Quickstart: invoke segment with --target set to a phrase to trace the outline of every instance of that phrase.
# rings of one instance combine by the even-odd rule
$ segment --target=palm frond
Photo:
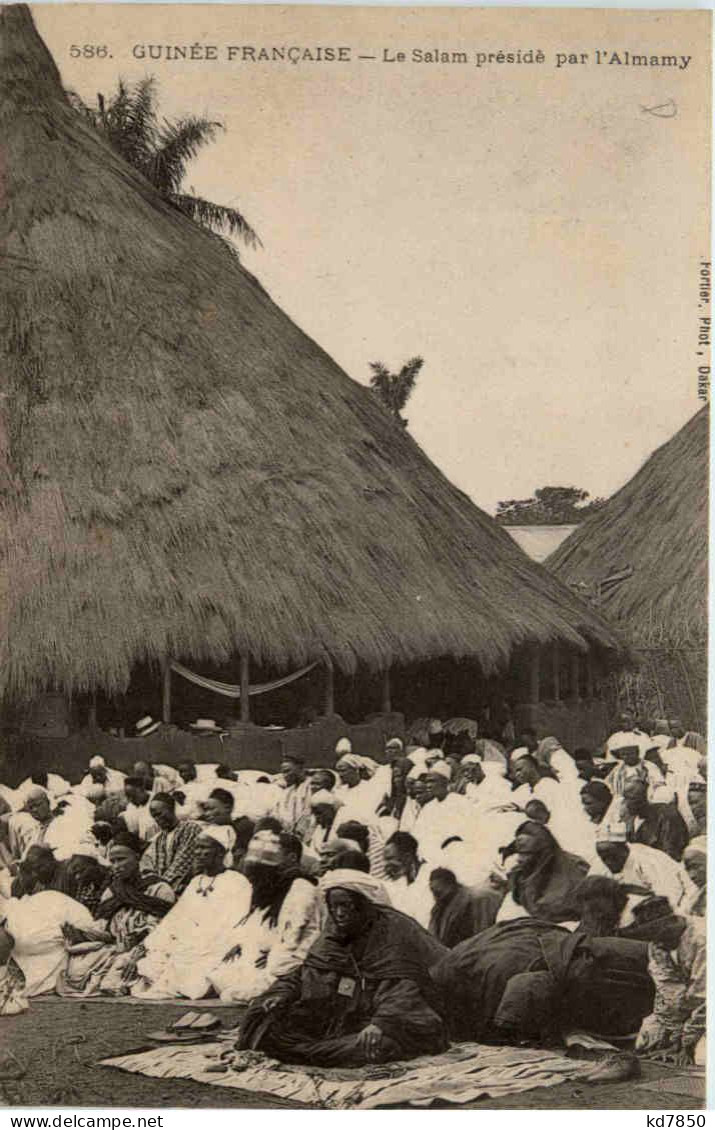
[[[390,387],[390,382],[391,376],[386,366],[380,362],[371,362],[369,366],[373,372],[370,378],[370,385],[382,394],[386,394]]]
[[[135,155],[134,163],[146,174],[149,168],[156,146],[158,135],[156,112],[156,81],[154,77],[148,76],[137,82],[126,101],[123,123],[123,147]]]
[[[185,175],[188,162],[193,159],[204,146],[215,139],[216,132],[224,127],[220,124],[203,118],[189,117],[173,123],[165,122],[160,134],[152,157],[150,179],[157,189],[165,195],[178,194]]]
[[[382,362],[373,362],[369,364],[372,371],[370,379],[370,384],[372,388],[387,409],[394,415],[395,411],[393,389],[393,376]]]
[[[395,379],[394,386],[394,394],[398,412],[403,409],[413,390],[418,376],[424,362],[422,358],[418,356],[411,359],[404,365]]]
[[[172,193],[168,198],[177,208],[201,226],[218,233],[226,233],[240,238],[249,246],[255,248],[263,244],[253,228],[238,210],[211,202],[195,195]]]
[[[370,384],[385,406],[403,426],[407,427],[407,422],[400,414],[413,390],[420,371],[424,363],[423,358],[416,355],[403,365],[399,373],[392,374],[382,362],[372,362],[369,367],[373,371],[370,380]]]

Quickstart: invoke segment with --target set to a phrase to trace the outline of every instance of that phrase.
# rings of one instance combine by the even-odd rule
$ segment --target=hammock
[[[240,685],[229,684],[207,678],[191,671],[175,661],[171,661],[169,665],[171,670],[182,677],[195,684],[216,693],[232,699],[239,699],[241,695]],[[278,679],[268,682],[249,686],[248,690],[249,696],[261,695],[287,685],[299,679],[317,666],[318,662],[313,662],[297,671]]]

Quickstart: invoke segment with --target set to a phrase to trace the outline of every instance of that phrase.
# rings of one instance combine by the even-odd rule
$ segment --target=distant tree
[[[119,78],[117,89],[108,99],[99,92],[96,106],[89,106],[73,91],[68,92],[71,103],[106,139],[123,158],[149,180],[168,203],[201,226],[221,235],[234,235],[253,247],[260,244],[259,237],[240,211],[182,191],[188,163],[195,158],[201,149],[214,140],[222,125],[206,118],[190,116],[172,122],[158,119],[156,80],[150,76],[140,80],[132,87]]]
[[[544,487],[535,491],[533,498],[504,500],[498,503],[496,521],[504,525],[549,525],[578,524],[606,504],[605,499],[597,498],[587,502],[589,495],[587,491],[573,487]]]
[[[382,362],[373,362],[369,364],[373,374],[370,378],[370,385],[384,405],[402,426],[406,427],[408,422],[401,413],[414,389],[416,381],[424,363],[424,359],[418,356],[406,362],[398,373],[391,373]]]

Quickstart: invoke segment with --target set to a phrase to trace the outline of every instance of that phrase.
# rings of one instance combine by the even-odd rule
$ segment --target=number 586
[[[108,46],[104,45],[95,46],[93,45],[72,45],[69,50],[70,56],[74,58],[110,58]]]

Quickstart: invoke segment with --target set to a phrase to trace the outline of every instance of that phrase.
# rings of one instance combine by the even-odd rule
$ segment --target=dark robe
[[[502,900],[502,895],[495,891],[484,890],[476,893],[460,884],[456,888],[454,895],[449,900],[436,902],[430,916],[429,930],[442,944],[451,949],[463,940],[473,937],[482,930],[494,924],[495,918]]]
[[[642,822],[636,832],[633,831],[634,821],[632,817],[627,823],[629,842],[642,844],[665,852],[677,861],[681,861],[683,852],[689,841],[689,834],[684,820],[674,804],[648,804]]]
[[[575,1027],[605,1036],[627,1035],[638,1030],[641,1020],[652,1008],[653,986],[647,971],[647,945],[618,938],[593,938],[579,932],[573,933],[554,924],[533,919],[517,919],[494,926],[457,946],[430,973],[443,994],[450,1014],[450,1033],[453,1038],[483,1041],[550,1040]]]
[[[240,1029],[238,1047],[257,1049],[284,1062],[313,1063],[323,1066],[361,1066],[368,1062],[364,1049],[359,1044],[359,1033],[370,1024],[378,1025],[384,1037],[380,1061],[412,1058],[445,1050],[448,1044],[439,997],[427,970],[448,951],[410,918],[391,908],[371,906],[369,920],[359,936],[347,942],[339,938],[330,922],[310,950],[303,965],[290,974],[277,980],[266,993],[252,1001]],[[269,1013],[263,1011],[264,998],[279,998],[279,1005]]]
[[[589,864],[578,856],[563,851],[549,835],[550,842],[539,855],[535,865],[527,872],[519,865],[512,871],[509,880],[512,897],[532,917],[552,923],[578,921],[580,917],[579,888],[589,869]]]

